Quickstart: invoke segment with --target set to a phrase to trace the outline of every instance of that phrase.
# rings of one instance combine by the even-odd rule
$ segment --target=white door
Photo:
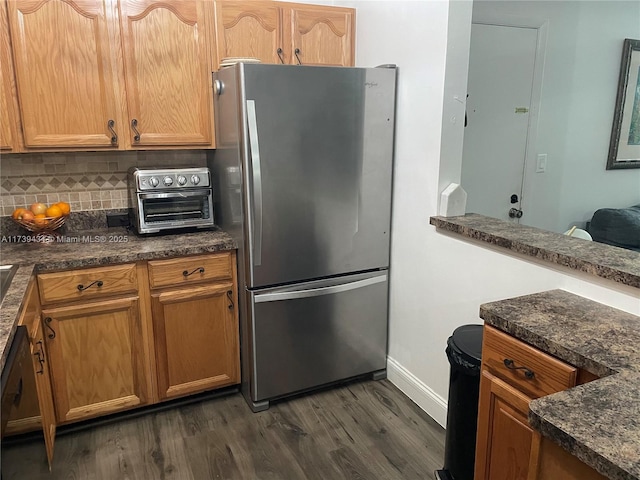
[[[518,217],[509,216],[511,208],[521,211],[522,188],[529,122],[538,29],[531,28],[478,24],[472,24],[468,82],[467,113],[464,137],[462,169],[462,185],[468,195],[466,211],[506,220],[518,221]]]

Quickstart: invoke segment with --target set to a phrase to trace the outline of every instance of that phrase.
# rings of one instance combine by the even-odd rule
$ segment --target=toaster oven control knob
[[[165,176],[163,179],[163,184],[166,186],[171,186],[173,183],[173,179],[169,176]]]
[[[149,180],[149,184],[154,188],[158,186],[159,182],[158,178],[154,177],[151,177]]]
[[[191,179],[192,184],[197,185],[200,183],[200,177],[197,175],[193,175],[192,174]]]
[[[187,182],[187,178],[185,176],[181,175],[180,174],[177,178],[177,182],[180,186],[184,186]]]

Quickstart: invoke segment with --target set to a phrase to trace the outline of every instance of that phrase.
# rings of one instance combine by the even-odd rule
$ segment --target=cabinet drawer
[[[217,254],[191,257],[185,257],[166,260],[150,261],[148,263],[149,279],[151,288],[156,288],[168,286],[177,286],[214,280],[228,279],[232,278],[232,264],[230,251]]]
[[[41,300],[43,304],[62,301],[68,301],[100,297],[137,291],[137,278],[135,264],[124,264],[126,265],[110,266],[61,272],[38,274],[38,281]]]
[[[490,326],[485,325],[484,330],[482,358],[483,365],[496,375],[520,390],[535,398],[567,389],[576,385],[577,369],[521,341]]]

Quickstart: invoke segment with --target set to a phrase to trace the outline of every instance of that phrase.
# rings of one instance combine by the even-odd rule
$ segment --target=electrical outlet
[[[542,173],[546,172],[547,160],[547,154],[538,154],[537,156],[536,173]]]

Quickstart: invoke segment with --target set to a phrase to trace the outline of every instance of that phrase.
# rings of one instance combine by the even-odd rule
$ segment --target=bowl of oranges
[[[32,204],[29,208],[17,208],[12,212],[12,217],[15,222],[31,232],[36,233],[51,233],[62,226],[70,212],[70,205],[65,202],[59,202],[48,206],[43,203],[37,202]]]

